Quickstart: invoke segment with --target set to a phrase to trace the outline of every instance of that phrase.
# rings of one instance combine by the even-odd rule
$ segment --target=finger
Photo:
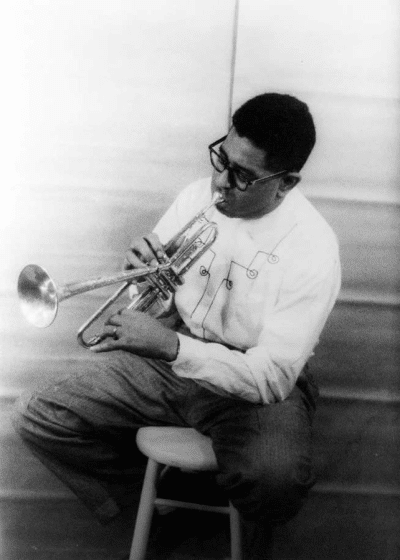
[[[101,337],[101,341],[104,339],[111,338],[114,340],[118,340],[121,333],[118,326],[110,325],[105,325]]]
[[[113,327],[117,326],[117,327],[122,325],[121,315],[122,313],[122,309],[121,311],[117,313],[110,316],[105,322],[105,326],[104,330],[106,333],[107,327],[107,326],[111,325]]]
[[[159,262],[157,254],[157,245],[162,247],[160,242],[155,241],[156,245],[155,251],[153,248],[151,239],[157,238],[159,237],[149,235],[150,241],[146,238],[140,238],[133,240],[130,250],[126,254],[124,264],[124,268],[125,270],[141,268],[145,265],[149,265],[156,266]]]
[[[124,262],[123,267],[124,270],[129,270],[133,269],[142,268],[145,264],[133,250],[130,250],[126,253]]]
[[[152,232],[144,237],[145,240],[148,244],[152,252],[157,258],[158,262],[162,262],[166,260],[167,256],[163,246],[158,235]]]
[[[153,261],[157,261],[157,248],[153,250],[152,240],[154,242],[154,234],[148,234],[150,235],[138,239],[132,243],[131,248],[132,252],[139,258],[141,259],[143,263],[147,264]]]

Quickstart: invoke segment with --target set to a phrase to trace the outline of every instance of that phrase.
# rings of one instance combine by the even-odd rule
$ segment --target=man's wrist
[[[176,332],[172,331],[174,336],[173,342],[169,345],[168,354],[166,358],[167,363],[168,362],[172,362],[176,360],[178,356],[180,347],[180,341],[179,337]]]

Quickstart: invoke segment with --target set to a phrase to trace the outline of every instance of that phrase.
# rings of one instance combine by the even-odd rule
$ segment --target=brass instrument
[[[69,284],[59,287],[43,268],[37,265],[28,265],[21,271],[18,281],[18,294],[23,315],[34,326],[43,328],[52,324],[56,317],[60,302],[75,295],[117,283],[123,282],[116,292],[81,326],[77,334],[78,341],[85,348],[89,348],[102,340],[102,335],[96,335],[87,341],[83,338],[87,330],[120,296],[132,283],[133,279],[140,279],[142,289],[126,308],[147,312],[157,302],[161,302],[162,307],[171,306],[174,292],[183,282],[182,277],[187,271],[208,249],[218,236],[216,223],[207,221],[205,214],[210,208],[223,201],[221,194],[215,193],[210,204],[195,215],[164,247],[167,257],[165,261],[153,266],[147,266],[85,281]]]

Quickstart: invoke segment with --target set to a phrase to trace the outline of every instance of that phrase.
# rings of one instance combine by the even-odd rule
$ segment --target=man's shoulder
[[[314,204],[300,189],[297,188],[292,191],[292,206],[296,214],[297,220],[303,222],[306,227],[315,228],[323,228],[334,233],[332,227],[320,211]]]
[[[178,198],[182,198],[198,200],[199,198],[206,201],[210,198],[211,194],[210,187],[211,189],[211,177],[207,177],[205,178],[201,178],[194,181],[189,184],[178,193]]]
[[[290,193],[290,210],[293,214],[296,225],[295,235],[299,244],[308,245],[310,250],[314,252],[318,252],[318,248],[323,251],[329,247],[332,252],[338,252],[338,241],[337,236],[332,226],[310,200],[306,197],[302,191],[297,188]]]

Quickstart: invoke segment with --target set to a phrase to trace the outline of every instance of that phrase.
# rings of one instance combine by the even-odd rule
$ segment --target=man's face
[[[220,192],[226,201],[217,205],[217,209],[223,214],[229,217],[246,218],[244,219],[258,218],[274,210],[283,199],[286,191],[282,189],[283,183],[282,177],[249,185],[247,190],[243,192],[233,186],[230,181],[228,170],[218,172],[214,168],[211,185],[212,193]],[[246,137],[240,137],[232,127],[229,134],[219,148],[222,157],[229,162],[231,167],[246,174],[251,179],[257,179],[275,173],[266,167],[266,153],[261,149],[257,147]]]

